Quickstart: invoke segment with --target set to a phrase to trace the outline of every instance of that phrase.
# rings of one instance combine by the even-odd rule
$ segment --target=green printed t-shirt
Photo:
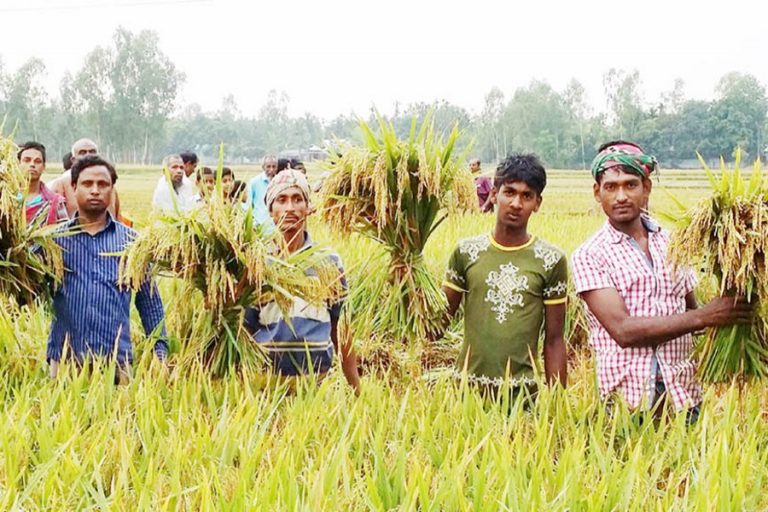
[[[532,379],[534,373],[531,355],[537,356],[539,338],[544,321],[544,306],[565,303],[567,294],[567,262],[563,252],[545,241],[532,237],[526,244],[515,247],[506,247],[497,243],[491,235],[482,235],[461,241],[451,256],[444,285],[464,294],[464,343],[457,365],[459,371],[463,371],[465,363],[470,380],[486,384],[501,384],[508,372],[509,379],[515,383]]]

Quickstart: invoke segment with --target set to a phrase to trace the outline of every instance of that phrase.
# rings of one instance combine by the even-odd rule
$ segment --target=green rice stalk
[[[708,330],[706,337],[698,348],[701,357],[700,368],[701,378],[706,382],[722,382],[735,378],[742,380],[768,376],[768,318],[765,313],[768,302],[768,273],[766,269],[766,255],[768,251],[768,185],[763,177],[759,160],[755,163],[749,180],[745,179],[740,169],[740,152],[737,151],[734,169],[728,169],[722,159],[719,177],[701,159],[709,178],[714,193],[681,216],[670,243],[669,254],[671,261],[678,267],[692,264],[703,270],[705,274],[717,278],[720,295],[742,295],[755,304],[758,313],[755,324],[748,326],[732,326]]]
[[[345,234],[356,232],[381,243],[389,261],[382,266],[372,266],[365,283],[352,289],[350,302],[355,312],[355,323],[358,328],[398,340],[423,339],[429,334],[439,332],[445,300],[436,277],[426,267],[422,251],[436,228],[451,212],[473,210],[476,202],[473,182],[468,170],[459,164],[453,153],[459,132],[456,126],[445,139],[435,132],[434,124],[430,115],[418,129],[414,118],[408,140],[398,140],[393,125],[378,117],[378,135],[364,122],[360,123],[366,143],[360,147],[344,147],[342,156],[332,163],[332,174],[325,180],[321,193],[324,199],[322,212],[324,220],[335,230]],[[386,269],[386,274],[382,274],[380,268]]]

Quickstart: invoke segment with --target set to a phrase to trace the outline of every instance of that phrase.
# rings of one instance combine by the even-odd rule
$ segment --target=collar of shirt
[[[611,243],[617,244],[628,239],[629,235],[618,230],[611,225],[610,221],[607,220],[604,228],[609,236]],[[650,233],[656,233],[660,232],[661,228],[657,222],[645,215],[641,215],[641,221],[644,228]]]
[[[100,233],[110,230],[114,230],[115,226],[115,223],[108,209],[106,212],[106,223],[103,229],[94,235],[93,236],[97,235]],[[66,228],[75,228],[80,226],[80,220],[79,212],[76,212],[72,219],[66,223]]]
[[[315,245],[315,243],[311,238],[308,232],[305,229],[304,234],[305,240],[303,245],[300,249],[299,252],[301,252],[309,249]]]

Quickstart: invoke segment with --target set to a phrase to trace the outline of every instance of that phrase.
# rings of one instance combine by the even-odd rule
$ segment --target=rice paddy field
[[[202,371],[159,368],[153,360],[136,317],[132,333],[138,356],[133,379],[126,386],[113,386],[112,370],[67,374],[55,381],[49,380],[44,350],[50,319],[43,310],[16,312],[0,309],[0,444],[0,508],[4,510],[410,510],[459,511],[768,510],[768,388],[762,383],[708,387],[700,421],[690,428],[681,416],[642,423],[621,408],[608,415],[598,397],[589,348],[572,339],[568,389],[544,389],[530,408],[522,401],[501,404],[482,399],[473,389],[444,377],[440,369],[449,364],[462,340],[459,322],[440,345],[441,360],[424,365],[410,360],[402,347],[382,347],[368,337],[354,340],[365,360],[361,395],[355,396],[338,369],[322,382],[277,383],[261,375],[239,375],[213,380]],[[531,231],[570,253],[605,221],[596,208],[587,171],[551,171],[541,211],[532,218]],[[491,230],[494,216],[474,214],[450,218],[427,243],[426,254],[431,270],[441,274],[458,239]],[[149,220],[151,196],[159,168],[118,168],[121,204],[139,228]],[[183,351],[192,318],[202,299],[174,281],[161,282],[173,351]],[[689,206],[707,192],[706,176],[700,171],[664,171],[655,186],[650,205],[657,212],[673,209],[673,202],[664,189]],[[343,257],[353,286],[367,277],[355,271],[378,250],[371,242],[355,236],[341,238],[313,218],[310,227],[313,237],[334,247]],[[234,168],[239,180],[256,175],[255,168]],[[319,169],[312,166],[309,177],[319,176]]]

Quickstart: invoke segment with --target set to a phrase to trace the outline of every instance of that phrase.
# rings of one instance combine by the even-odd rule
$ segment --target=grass
[[[307,382],[292,391],[252,374],[213,381],[198,371],[162,373],[151,365],[151,351],[136,325],[133,332],[139,360],[135,377],[128,386],[114,387],[109,373],[71,374],[56,382],[49,381],[43,352],[50,319],[41,311],[12,318],[0,307],[0,443],[0,505],[1,509],[230,510],[558,510],[768,510],[768,390],[760,382],[742,389],[725,385],[707,389],[701,421],[689,429],[681,418],[640,425],[621,409],[608,417],[598,398],[590,355],[578,352],[570,364],[570,386],[566,392],[545,390],[530,411],[520,401],[509,406],[485,402],[478,394],[441,378],[431,381],[388,375],[364,376],[362,394],[355,398],[338,370],[319,385]],[[604,222],[602,214],[592,213],[591,184],[587,174],[553,171],[542,209],[532,220],[532,231],[570,252]],[[490,229],[494,218],[477,214],[443,224],[424,250],[431,270],[441,272],[457,239]],[[119,181],[124,204],[140,219],[148,217],[147,201],[156,180],[152,171],[124,170]],[[370,255],[372,242],[331,232],[314,219],[311,227],[316,238],[336,246],[352,275]],[[176,283],[165,282],[160,286],[169,310],[169,327],[182,326],[202,299],[179,294]],[[661,179],[692,184],[678,193],[685,204],[693,204],[707,190],[706,176],[669,172]],[[651,199],[654,209],[672,205],[658,189]]]

